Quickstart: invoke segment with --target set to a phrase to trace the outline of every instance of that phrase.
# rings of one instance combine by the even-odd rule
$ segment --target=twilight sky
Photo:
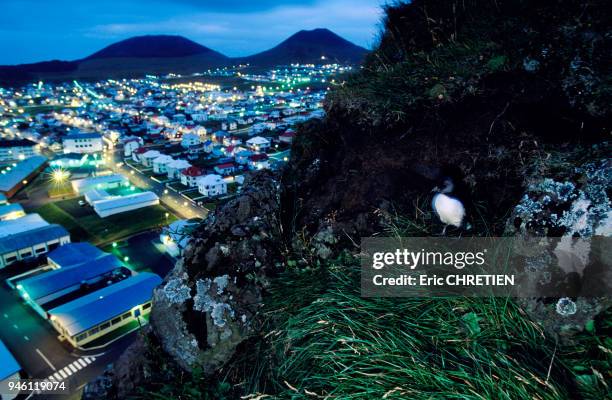
[[[370,47],[375,41],[383,0],[129,0],[0,0],[0,64],[16,64],[55,59],[70,60],[82,58],[116,41],[142,34],[179,34],[229,56],[240,56],[252,54],[272,47],[290,35],[302,29],[327,28],[361,46]]]

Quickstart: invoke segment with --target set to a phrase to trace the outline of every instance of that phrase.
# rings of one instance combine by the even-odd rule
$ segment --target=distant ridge
[[[73,61],[61,61],[57,60],[28,64],[0,66],[0,85],[13,85],[41,79],[46,80],[94,79],[136,77],[148,74],[161,74],[172,73],[187,74],[204,71],[208,69],[245,63],[264,67],[281,64],[300,63],[322,63],[323,58],[329,62],[360,64],[368,50],[348,41],[327,29],[301,30],[272,49],[246,57],[230,58],[216,51],[181,36],[171,35],[155,35],[137,36],[114,43],[82,59]]]
[[[295,63],[321,63],[323,58],[332,62],[356,64],[361,63],[368,51],[364,48],[356,45],[350,42],[331,31],[323,28],[311,30],[302,30],[296,33],[272,49],[246,57],[239,59],[243,62],[247,62],[253,65],[269,66],[273,65]]]
[[[123,57],[134,57],[138,58],[153,57],[181,57],[190,56],[198,54],[209,53],[225,60],[227,57],[195,42],[181,36],[171,35],[147,35],[145,36],[138,36],[123,40],[110,45],[95,53],[85,58],[85,60],[92,59]]]

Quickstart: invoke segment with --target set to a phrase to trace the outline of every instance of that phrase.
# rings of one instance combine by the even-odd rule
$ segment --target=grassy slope
[[[574,398],[603,399],[610,395],[606,382],[612,363],[609,315],[593,324],[592,329],[579,337],[576,345],[562,347],[544,333],[539,325],[528,319],[519,307],[508,299],[389,299],[361,298],[359,291],[359,270],[351,261],[342,260],[324,268],[301,272],[289,272],[278,281],[267,304],[267,311],[274,329],[253,359],[246,359],[252,375],[245,379],[253,393],[274,393],[277,398],[406,399],[558,399]],[[273,357],[264,357],[264,353],[272,353]]]

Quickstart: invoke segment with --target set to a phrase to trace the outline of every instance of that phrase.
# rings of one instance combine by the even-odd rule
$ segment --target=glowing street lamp
[[[60,168],[53,170],[53,171],[51,175],[52,181],[57,184],[61,184],[67,181],[70,173]]]

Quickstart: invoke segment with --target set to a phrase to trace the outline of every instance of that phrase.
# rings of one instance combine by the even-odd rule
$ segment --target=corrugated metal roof
[[[47,158],[43,156],[32,156],[20,162],[9,171],[4,174],[0,175],[0,191],[7,192],[9,191],[26,178],[33,172],[45,164],[47,160]]]
[[[107,254],[98,248],[86,242],[80,243],[69,243],[54,250],[48,254],[47,258],[62,267],[68,267],[73,265],[80,264],[88,260],[92,260]]]
[[[122,175],[118,174],[112,174],[106,175],[86,178],[74,180],[71,183],[74,190],[80,193],[86,190],[99,184],[108,184],[115,183],[126,184],[130,181]]]
[[[20,366],[11,353],[0,339],[0,381],[1,381],[13,375],[21,370]]]
[[[152,192],[143,192],[134,194],[118,197],[106,200],[101,200],[94,203],[94,208],[96,212],[119,208],[128,206],[143,202],[146,202],[158,200],[158,196]]]
[[[61,226],[56,224],[51,224],[39,228],[4,237],[0,239],[0,254],[5,254],[14,251],[29,247],[45,242],[64,237],[69,235],[68,231]]]
[[[92,279],[110,272],[124,265],[118,258],[111,254],[106,254],[95,259],[84,260],[82,263],[64,268],[64,267],[25,279],[19,283],[31,299],[36,300],[64,289]]]
[[[144,272],[119,282],[48,311],[50,315],[55,318],[66,330],[70,336],[74,336],[126,312],[139,305],[151,300],[154,288],[162,282],[161,278],[156,274]]]
[[[0,238],[25,232],[38,228],[49,225],[39,214],[35,213],[31,213],[16,219],[3,221],[0,222]]]
[[[16,203],[11,203],[13,204],[0,205],[0,218],[1,218],[6,215],[16,212],[23,211],[23,207],[20,204]]]

